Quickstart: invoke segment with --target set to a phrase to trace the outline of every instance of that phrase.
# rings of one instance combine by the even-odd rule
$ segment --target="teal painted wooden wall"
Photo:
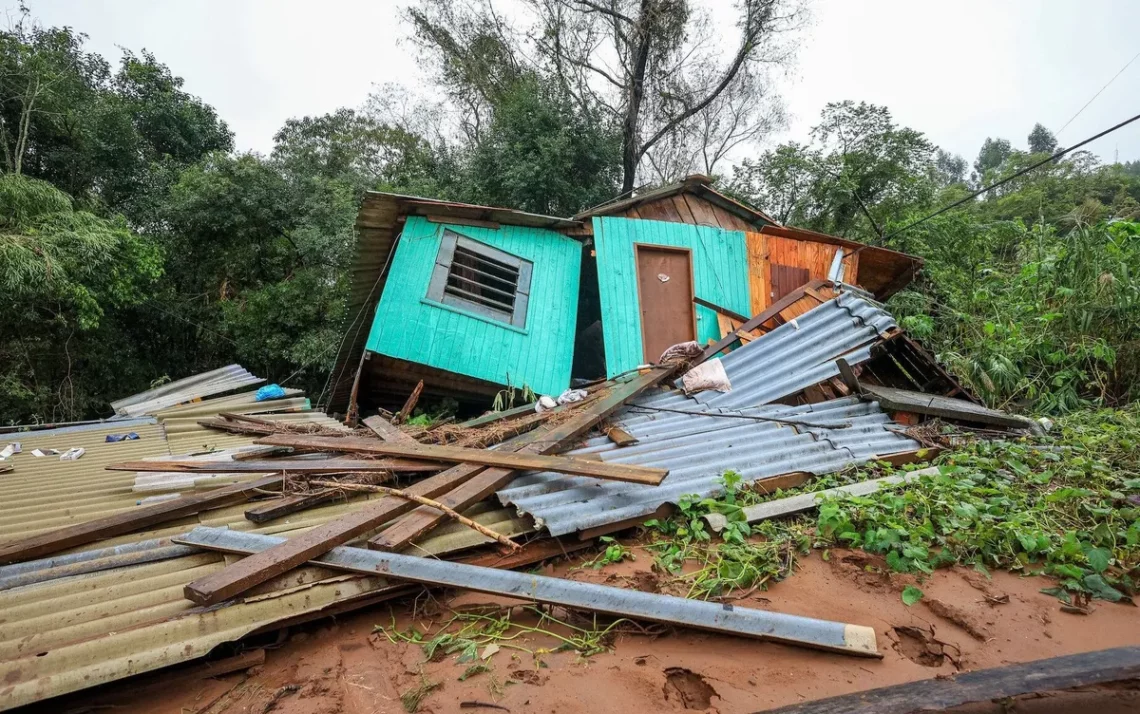
[[[575,240],[550,230],[511,226],[495,229],[435,224],[421,217],[409,217],[402,231],[366,347],[370,351],[501,384],[528,385],[538,393],[557,396],[569,386],[576,322],[582,245]],[[445,228],[533,262],[533,269],[527,319],[523,330],[484,317],[426,300],[432,271]]]
[[[643,347],[634,250],[635,243],[687,248],[692,251],[694,288],[697,296],[742,314],[749,314],[751,309],[745,239],[743,232],[679,223],[609,217],[593,218],[593,226],[598,274],[607,371],[611,377],[643,363]],[[697,306],[697,339],[703,344],[720,337],[715,311]]]

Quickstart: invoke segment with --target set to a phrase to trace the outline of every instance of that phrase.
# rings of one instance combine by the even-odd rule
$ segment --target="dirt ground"
[[[292,630],[281,646],[268,650],[265,664],[247,671],[205,680],[173,671],[49,703],[53,712],[108,709],[118,714],[268,714],[361,714],[405,712],[418,693],[420,712],[624,712],[702,710],[725,713],[750,712],[941,675],[1111,647],[1140,643],[1140,617],[1134,607],[1097,602],[1089,615],[1064,613],[1057,599],[1038,593],[1048,580],[996,572],[990,578],[969,569],[941,570],[920,585],[926,596],[910,608],[901,603],[900,592],[914,578],[871,572],[875,559],[859,551],[832,551],[826,563],[818,552],[802,559],[795,575],[734,604],[871,626],[876,630],[881,661],[680,629],[619,627],[605,651],[585,658],[574,652],[552,652],[560,642],[548,634],[521,634],[481,660],[487,669],[460,679],[473,663],[438,655],[430,662],[419,644],[392,641],[373,630],[375,624],[434,633],[455,609],[514,604],[480,594],[447,592],[381,606]],[[1118,686],[1024,698],[1011,702],[971,706],[961,711],[1050,713],[1095,710],[1099,714],[1140,711],[1140,687]],[[644,590],[668,590],[671,586],[650,568],[652,560],[644,551],[636,560],[599,569],[573,569],[574,562],[543,566],[546,573]],[[528,625],[540,624],[535,614],[516,608],[511,621]],[[566,629],[546,624],[543,628],[566,635]]]

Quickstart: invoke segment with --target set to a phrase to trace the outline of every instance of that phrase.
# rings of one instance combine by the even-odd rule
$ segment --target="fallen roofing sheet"
[[[919,443],[900,434],[877,404],[850,397],[804,406],[771,405],[774,401],[839,374],[835,360],[843,356],[851,365],[869,359],[871,346],[897,325],[892,316],[878,305],[852,293],[844,293],[720,358],[733,387],[728,393],[708,391],[689,396],[674,389],[642,397],[620,412],[614,423],[641,442],[621,449],[606,437],[595,437],[567,455],[597,454],[605,461],[668,468],[671,474],[657,487],[649,488],[541,473],[524,474],[498,493],[500,500],[530,514],[555,536],[595,528],[649,515],[686,495],[712,496],[722,491],[721,473],[734,469],[748,482],[794,472],[822,474],[891,454],[919,449]],[[779,421],[804,422],[800,426]]]
[[[315,563],[359,573],[379,574],[422,584],[453,587],[559,605],[569,608],[684,626],[726,634],[807,646],[845,654],[868,657],[879,657],[874,628],[762,610],[582,582],[561,578],[490,568],[435,559],[340,546],[317,558]],[[260,552],[280,543],[285,539],[212,528],[198,528],[175,542],[226,552],[245,554]]]
[[[875,405],[851,397],[800,407],[764,406],[738,410],[711,410],[723,416],[642,411],[635,405],[627,408],[614,422],[641,442],[633,446],[619,447],[604,436],[592,438],[581,448],[566,453],[570,456],[598,453],[604,461],[669,468],[670,473],[660,485],[653,487],[534,472],[520,477],[498,493],[499,500],[529,514],[556,536],[586,530],[652,514],[664,503],[675,503],[685,495],[712,496],[724,490],[719,476],[731,468],[749,482],[793,472],[828,473],[886,455],[920,449],[920,444],[892,430],[893,422]],[[802,426],[759,420],[755,417],[800,421]],[[688,400],[690,410],[703,409],[692,400]]]
[[[854,365],[870,359],[871,346],[897,326],[893,317],[878,305],[850,292],[843,293],[720,358],[733,388],[728,392],[705,391],[688,398],[678,393],[672,397],[660,397],[661,403],[653,402],[656,406],[695,401],[705,405],[720,408],[740,408],[767,404],[839,375],[836,359],[843,356],[849,364]]]
[[[116,414],[123,416],[138,416],[152,413],[172,406],[260,383],[266,380],[255,376],[239,365],[234,364],[208,372],[187,377],[111,403]]]

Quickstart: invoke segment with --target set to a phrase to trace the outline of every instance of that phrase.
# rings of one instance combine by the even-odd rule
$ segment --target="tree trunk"
[[[622,159],[623,177],[622,194],[626,195],[635,188],[637,166],[641,156],[641,148],[638,134],[641,106],[644,95],[644,84],[652,38],[650,25],[653,11],[653,0],[642,0],[636,26],[632,31],[636,39],[635,50],[628,82],[628,103],[623,124],[623,155]]]

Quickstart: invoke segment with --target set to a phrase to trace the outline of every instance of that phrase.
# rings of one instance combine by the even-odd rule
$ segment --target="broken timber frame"
[[[424,444],[410,445],[377,442],[370,439],[348,438],[330,438],[282,435],[276,435],[260,439],[255,443],[313,450],[323,449],[425,460],[458,463],[471,463],[517,470],[538,470],[649,485],[658,485],[669,472],[665,469],[646,467],[521,452],[506,452]]]
[[[631,618],[635,620],[661,622],[726,634],[811,647],[844,654],[866,657],[879,657],[874,628],[761,610],[568,580],[560,578],[481,567],[431,558],[373,551],[350,547],[337,547],[316,558],[313,564],[351,572],[388,577],[429,585],[460,588]],[[198,526],[189,534],[172,539],[177,543],[230,553],[262,553],[289,542],[279,537]]]
[[[285,472],[291,474],[327,474],[357,472],[433,472],[442,470],[440,464],[434,461],[391,458],[369,460],[357,459],[331,458],[327,459],[245,461],[238,462],[228,461],[215,462],[192,460],[171,460],[167,461],[147,460],[111,464],[105,468],[115,471],[198,473],[276,473]]]
[[[441,511],[423,508],[405,500],[387,497],[363,505],[359,510],[324,524],[188,584],[183,592],[187,598],[202,605],[214,604],[234,596],[323,554],[404,514],[415,511],[385,531],[396,531],[400,544],[430,530],[447,518]],[[663,381],[675,372],[675,368],[656,368],[623,383],[613,385],[608,392],[590,403],[573,405],[581,410],[558,426],[541,428],[518,437],[515,450],[526,449],[527,453],[545,454],[558,451],[614,412],[628,400]],[[517,472],[508,469],[490,468],[469,464],[461,464],[409,486],[407,492],[438,500],[457,511],[487,497],[511,480]]]
[[[363,424],[382,440],[386,442],[397,443],[417,444],[420,443],[412,437],[401,430],[395,425],[378,415],[374,415],[363,420]]]

